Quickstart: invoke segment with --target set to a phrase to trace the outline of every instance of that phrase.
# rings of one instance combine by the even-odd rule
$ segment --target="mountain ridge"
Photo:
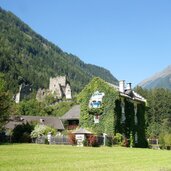
[[[18,92],[19,85],[24,82],[32,85],[34,90],[36,90],[39,88],[47,88],[49,83],[49,78],[59,75],[66,75],[71,83],[72,89],[73,87],[73,92],[77,93],[94,77],[99,77],[109,82],[114,84],[118,84],[118,80],[111,74],[109,70],[92,64],[87,64],[83,62],[80,58],[76,56],[63,51],[63,50],[56,45],[50,42],[34,31],[26,24],[23,22],[16,16],[12,13],[4,10],[0,6],[0,45],[1,43],[0,52],[0,72],[4,73],[8,88],[10,90],[14,93]]]
[[[141,87],[149,89],[154,88],[164,88],[171,89],[171,65],[168,65],[165,69],[161,71],[156,73],[152,76],[144,80],[138,84],[138,86],[142,86]]]

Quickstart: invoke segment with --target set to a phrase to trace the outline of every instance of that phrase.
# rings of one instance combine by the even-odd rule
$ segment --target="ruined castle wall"
[[[56,80],[58,83],[59,84],[63,87],[67,86],[66,85],[66,76],[58,76],[60,77],[56,77]]]
[[[38,90],[36,97],[36,99],[40,101],[46,97],[43,97],[49,95],[47,94],[51,94],[55,97],[60,98],[66,97],[66,99],[72,99],[71,92],[71,88],[69,84],[68,82],[67,84],[67,81],[66,76],[60,76],[53,78],[51,76],[49,84],[49,88],[48,90],[42,89]]]
[[[15,98],[15,102],[18,103],[29,96],[29,95],[32,91],[32,89],[30,85],[27,85],[23,83],[23,85],[22,83],[19,87],[19,91],[16,95]]]
[[[71,88],[69,84],[67,84],[66,87],[65,91],[65,95],[66,99],[72,99],[71,90]]]

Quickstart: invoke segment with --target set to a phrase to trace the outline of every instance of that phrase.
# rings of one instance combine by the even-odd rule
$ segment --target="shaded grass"
[[[58,145],[49,145],[27,144],[16,144],[12,145],[0,145],[0,170],[5,171],[23,171],[27,170],[34,171],[60,171],[91,170],[106,171],[110,170],[117,171],[139,171],[137,170],[146,171],[171,171],[171,151],[167,151],[146,149],[123,148],[119,147],[102,147],[98,148],[84,147],[83,148],[79,147],[68,146]]]

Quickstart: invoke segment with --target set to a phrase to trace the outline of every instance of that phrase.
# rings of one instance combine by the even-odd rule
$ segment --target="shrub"
[[[124,138],[124,139],[121,144],[121,146],[126,147],[130,146],[129,145],[129,142],[127,138]]]
[[[49,144],[49,142],[47,138],[45,138],[45,144]]]
[[[86,146],[88,146],[88,141],[86,137],[84,141],[83,140],[83,145]]]
[[[88,142],[89,146],[95,147],[99,146],[98,145],[97,137],[93,135],[90,135],[88,139]]]
[[[165,147],[165,143],[164,138],[165,134],[163,133],[162,132],[159,136],[159,143],[163,149]]]
[[[171,146],[171,134],[165,134],[164,139],[165,146],[167,147]]]
[[[31,133],[31,138],[36,138],[43,135],[47,135],[50,131],[52,135],[55,135],[56,134],[56,130],[55,129],[45,125],[43,125],[37,124],[39,125],[36,125],[34,129]]]
[[[22,136],[21,139],[22,137],[22,142],[27,142],[31,143],[31,140],[30,133],[25,132],[25,134],[24,132]]]
[[[76,143],[76,141],[75,134],[74,134],[70,132],[68,134],[70,144],[75,145]]]
[[[106,137],[106,146],[107,146],[111,147],[113,143],[112,142],[112,137]]]
[[[131,131],[130,136],[130,147],[132,148],[134,145],[134,139]]]
[[[114,137],[114,144],[116,144],[121,145],[123,140],[123,138],[122,134],[118,133],[116,133],[116,135]]]
[[[171,145],[171,134],[169,133],[161,133],[159,137],[159,142],[162,147],[163,148],[170,149]]]
[[[19,143],[27,142],[31,142],[31,139],[30,134],[32,131],[34,126],[29,124],[29,123],[24,124],[24,122],[22,125],[18,125],[14,128],[13,133],[13,141],[16,142],[21,142]]]

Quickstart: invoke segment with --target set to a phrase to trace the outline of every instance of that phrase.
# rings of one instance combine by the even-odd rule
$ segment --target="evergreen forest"
[[[146,111],[145,115],[146,133],[146,137],[154,139],[155,138],[159,138],[159,140],[160,144],[167,145],[171,146],[171,126],[170,128],[171,122],[171,91],[168,89],[161,88],[147,89],[143,89],[143,88],[138,86],[134,90],[147,99]]]
[[[49,84],[49,77],[62,76],[66,75],[71,84],[72,90],[74,94],[79,93],[87,83],[95,76],[97,76],[109,82],[117,84],[118,82],[116,78],[107,70],[101,67],[85,63],[76,56],[62,51],[59,47],[50,42],[35,32],[26,24],[13,14],[4,10],[0,7],[0,70],[5,76],[5,80],[7,84],[7,89],[15,94],[18,90],[20,84],[24,83],[32,86],[33,90],[35,91],[39,88],[47,88]]]

